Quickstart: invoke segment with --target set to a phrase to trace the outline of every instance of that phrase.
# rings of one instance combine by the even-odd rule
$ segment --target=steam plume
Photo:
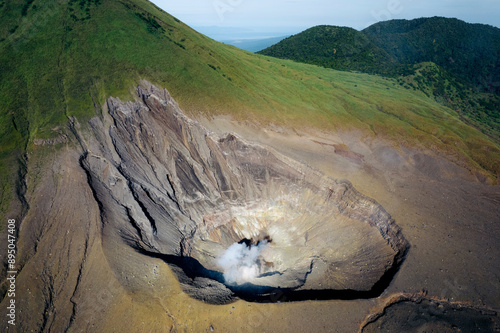
[[[268,241],[262,241],[256,245],[252,245],[249,241],[245,242],[241,242],[232,244],[217,261],[217,264],[223,271],[225,282],[229,284],[243,284],[250,281],[259,275],[259,259],[260,253],[267,247]]]

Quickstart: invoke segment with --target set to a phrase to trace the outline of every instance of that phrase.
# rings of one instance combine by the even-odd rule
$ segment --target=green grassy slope
[[[448,71],[432,62],[422,62],[408,67],[405,71],[407,75],[402,75],[397,78],[397,83],[407,89],[420,90],[430,97],[433,96],[436,101],[455,110],[463,121],[477,128],[482,132],[486,134],[498,143],[500,142],[500,95],[487,91],[483,91],[470,85],[470,84],[459,79]]]
[[[490,26],[478,24],[471,24],[455,19],[433,17],[410,20],[395,20],[380,22],[360,31],[349,28],[326,26],[314,27],[282,41],[260,52],[261,54],[313,64],[329,68],[377,74],[398,79],[398,83],[409,89],[417,89],[434,98],[438,102],[457,111],[463,120],[476,127],[500,143],[500,29]]]
[[[429,72],[415,71],[410,70],[407,80],[416,76],[421,78],[420,87],[425,85],[430,86],[436,99],[455,109],[470,123],[500,142],[500,29],[492,26],[480,24],[469,24],[457,19],[438,17],[409,20],[395,20],[377,23],[363,31],[374,43],[386,51],[402,65],[410,65],[432,61],[439,67]]]
[[[388,75],[400,75],[407,65],[413,65],[423,62],[432,62],[482,90],[500,94],[500,29],[492,26],[480,24],[470,24],[457,19],[437,17],[408,20],[393,20],[376,23],[360,32],[351,28],[330,26],[316,26],[283,40],[258,53],[285,59],[289,59],[341,70],[351,70]]]
[[[293,127],[311,127],[325,130],[355,128],[370,134],[377,134],[402,144],[431,147],[447,152],[471,167],[493,177],[499,172],[500,150],[486,136],[461,122],[455,112],[438,104],[420,92],[409,91],[393,81],[370,75],[343,72],[256,55],[214,41],[196,32],[147,1],[142,0],[20,1],[0,2],[0,148],[1,208],[4,212],[15,189],[13,180],[19,172],[19,160],[27,149],[43,149],[32,144],[35,139],[54,138],[64,131],[70,116],[77,117],[81,123],[100,112],[99,108],[108,96],[118,96],[124,99],[132,99],[130,89],[142,78],[165,87],[187,112],[226,113],[240,119],[249,119],[259,122],[274,122]]]

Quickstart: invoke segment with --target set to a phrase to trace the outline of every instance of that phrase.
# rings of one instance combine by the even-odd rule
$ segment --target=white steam
[[[257,244],[248,246],[244,243],[235,243],[231,245],[217,261],[217,265],[222,268],[225,282],[229,284],[243,284],[252,280],[259,275],[259,257],[261,253],[267,246],[267,241],[264,241]]]

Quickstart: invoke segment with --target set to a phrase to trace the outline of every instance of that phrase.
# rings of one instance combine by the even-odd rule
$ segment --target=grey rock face
[[[371,294],[386,283],[402,261],[408,245],[397,225],[379,204],[356,191],[349,182],[333,180],[314,170],[268,148],[243,140],[234,133],[219,137],[184,115],[177,104],[166,91],[145,83],[137,89],[140,101],[124,103],[114,98],[107,99],[111,123],[97,118],[90,121],[97,138],[81,161],[100,206],[103,222],[132,246],[145,253],[163,258],[172,264],[187,292],[208,302],[226,302],[233,292],[243,297],[256,298],[281,291],[307,299],[307,292],[324,291],[336,298],[336,292],[355,292],[353,297]],[[233,263],[221,264],[220,259],[232,245],[239,242],[241,251],[231,258]],[[256,250],[249,263],[241,256]],[[228,269],[238,276],[229,280]]]

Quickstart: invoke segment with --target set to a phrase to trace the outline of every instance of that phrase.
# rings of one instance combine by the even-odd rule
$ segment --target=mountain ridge
[[[319,26],[308,29],[258,53],[341,70],[356,71],[396,78],[399,84],[409,89],[417,89],[434,98],[440,103],[457,111],[466,122],[480,129],[500,143],[500,116],[497,111],[500,107],[500,29],[492,26],[480,24],[470,24],[460,20],[440,17],[407,20],[393,20],[380,22],[360,31],[350,28],[330,26]],[[427,71],[421,71],[422,63],[434,62],[437,67]]]
[[[351,47],[353,52],[373,51],[371,52],[387,53],[391,61],[395,61],[400,64],[413,64],[428,61],[432,61],[445,68],[447,64],[458,67],[464,62],[470,62],[470,59],[462,59],[457,56],[456,60],[450,61],[451,54],[461,48],[467,48],[470,54],[472,48],[478,53],[474,57],[488,57],[487,61],[495,60],[500,46],[500,28],[489,25],[476,23],[472,24],[458,19],[435,16],[436,17],[414,19],[410,20],[400,19],[378,22],[362,30],[339,26],[321,25],[307,29],[290,37],[258,53],[292,59],[283,53],[287,52],[296,53],[296,61],[300,56],[321,57],[323,50],[307,45],[308,39],[314,39],[326,43],[327,50],[331,45],[339,44],[339,51],[343,51],[342,47]],[[436,40],[440,37],[449,42],[447,54],[425,54],[439,51],[441,53],[447,49]],[[370,68],[369,72],[377,74],[391,74],[391,69],[379,68]],[[440,49],[432,50],[426,45],[421,44],[430,42],[435,45],[437,41]],[[309,63],[326,66],[318,59]],[[340,67],[335,69],[356,70],[356,67]],[[442,56],[442,60],[428,59],[432,56]],[[496,52],[492,56],[486,51]],[[477,50],[478,44],[482,49]],[[485,40],[478,40],[478,36]],[[332,56],[328,52],[325,56]],[[417,34],[420,40],[415,39]],[[333,62],[336,59],[327,59]],[[352,55],[347,53],[347,57]]]

